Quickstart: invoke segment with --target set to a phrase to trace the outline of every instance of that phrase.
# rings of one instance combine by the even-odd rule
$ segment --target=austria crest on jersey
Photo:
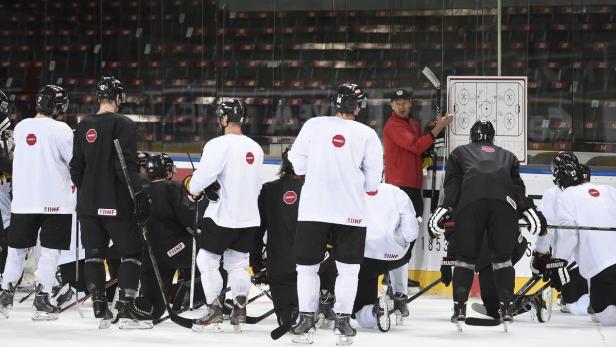
[[[339,148],[345,145],[346,140],[344,136],[340,134],[336,134],[332,139],[332,143],[335,147]]]
[[[496,150],[492,147],[488,146],[483,146],[481,147],[482,151],[483,151],[487,153],[494,153],[495,151]]]
[[[283,198],[283,202],[288,205],[292,205],[297,201],[298,197],[296,192],[292,191],[288,191],[284,193]]]
[[[96,141],[97,137],[97,131],[94,129],[88,129],[85,136],[88,143],[92,143]]]
[[[246,155],[246,162],[250,165],[252,165],[254,162],[254,158],[255,160],[254,154],[251,152],[247,152]]]
[[[600,196],[600,192],[596,189],[592,188],[588,190],[589,195],[591,195],[593,197],[598,197]]]
[[[37,141],[37,138],[35,134],[33,133],[31,133],[26,136],[26,143],[31,146],[35,145]]]

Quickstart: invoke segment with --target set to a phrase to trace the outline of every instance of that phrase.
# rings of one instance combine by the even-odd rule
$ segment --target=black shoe
[[[335,294],[326,290],[321,290],[319,301],[319,317],[328,320],[332,320],[332,321],[336,319],[336,315],[333,309],[335,301]]]
[[[68,283],[63,286],[57,286],[53,287],[52,292],[52,298],[54,298],[57,303],[58,306],[61,307],[66,303],[73,298],[74,294],[72,287]]]
[[[230,325],[238,325],[242,324],[246,322],[246,297],[242,295],[235,297],[233,308],[230,317]]]
[[[298,335],[314,332],[315,328],[314,313],[310,312],[300,312],[298,320],[295,325],[291,326],[290,332],[291,334]]]
[[[350,314],[338,314],[337,312],[334,327],[334,334],[339,336],[338,337],[337,345],[348,345],[352,344],[354,336],[356,335],[356,330],[350,326]]]
[[[409,316],[409,312],[407,304],[408,295],[401,293],[395,293],[392,297],[394,305],[393,304],[393,309],[403,317],[407,317]]]
[[[466,319],[466,302],[458,303],[459,302],[454,302],[453,314],[451,318],[451,322],[453,323],[462,322]]]
[[[217,298],[211,305],[207,305],[207,311],[205,315],[201,318],[196,320],[192,327],[193,331],[203,331],[209,328],[213,328],[217,329],[219,324],[223,322],[223,311],[220,303]]]
[[[500,304],[499,313],[501,322],[512,322],[513,320],[513,303],[511,302],[500,302]]]
[[[109,310],[106,294],[105,292],[93,292],[91,298],[92,298],[93,308],[95,318],[108,320],[113,318],[113,315],[110,309]]]
[[[116,308],[118,312],[117,319],[117,323],[120,329],[150,329],[153,327],[152,320],[152,308],[150,304],[148,308],[146,304],[142,299],[138,303],[135,298],[127,297],[122,289],[120,292],[120,298],[116,304]]]
[[[9,290],[2,289],[0,292],[0,313],[7,318],[9,317],[9,312],[13,306],[14,297],[16,286],[12,283],[8,283]]]
[[[43,288],[42,284],[38,284],[35,290],[35,296],[33,304],[35,311],[31,319],[36,321],[41,320],[56,320],[60,312],[60,308],[52,304],[49,299],[49,293],[43,292]]]

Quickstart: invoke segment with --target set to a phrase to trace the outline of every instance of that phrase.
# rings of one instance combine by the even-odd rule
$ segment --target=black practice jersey
[[[518,211],[522,211],[529,207],[525,192],[525,186],[519,174],[519,162],[513,153],[495,145],[487,143],[471,143],[455,148],[449,157],[446,166],[444,185],[445,198],[442,205],[447,208],[451,207],[459,211],[471,202],[482,199],[493,199],[505,201]]]
[[[181,182],[165,180],[153,182],[145,189],[150,195],[152,200],[151,215],[147,223],[148,233],[148,237],[156,254],[166,253],[170,257],[179,250],[174,248],[184,241],[184,247],[190,247],[185,242],[193,237],[187,232],[187,226],[194,230],[195,220],[195,203],[189,200]],[[200,220],[207,203],[207,199],[203,199],[199,205],[199,218]]]
[[[295,272],[295,263],[292,252],[296,230],[298,211],[299,198],[304,180],[295,176],[293,177],[283,177],[277,180],[271,182],[265,183],[262,187],[258,200],[261,223],[260,231],[256,238],[258,246],[262,245],[263,235],[267,230],[267,242],[266,246],[267,258],[267,270],[269,276],[274,276],[287,274]],[[256,247],[260,250],[262,247]]]
[[[130,177],[136,193],[142,189],[137,163],[136,136],[136,127],[133,121],[126,116],[114,113],[105,113],[101,114],[88,115],[78,124],[74,132],[73,155],[70,165],[70,170],[72,181],[78,188],[77,210],[81,214],[93,216],[112,217],[116,216],[126,218],[132,215],[133,206],[113,141],[119,139]]]

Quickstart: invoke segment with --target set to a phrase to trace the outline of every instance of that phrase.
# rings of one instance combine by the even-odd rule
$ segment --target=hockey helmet
[[[138,168],[145,168],[147,164],[147,162],[151,155],[147,152],[139,151],[137,153],[137,160]]]
[[[478,120],[472,125],[470,132],[470,138],[472,143],[481,142],[487,142],[492,143],[495,135],[495,130],[491,122],[487,120]]]
[[[171,157],[165,153],[151,155],[147,160],[146,167],[148,177],[152,180],[161,178],[170,179],[175,172],[175,166],[173,161]]]
[[[99,103],[104,99],[107,100],[111,100],[115,101],[117,95],[119,97],[119,103],[118,105],[126,102],[126,96],[123,85],[119,80],[112,76],[103,76],[98,82],[96,86],[96,96]]]
[[[336,88],[336,94],[333,101],[334,107],[336,112],[352,114],[354,113],[357,105],[359,105],[361,109],[365,109],[367,106],[367,96],[361,87],[356,84],[345,83],[340,85]]]
[[[554,178],[554,182],[559,188],[563,190],[569,187],[578,185],[584,183],[582,171],[579,165],[571,162],[566,162],[561,165],[558,170]]]
[[[573,152],[565,151],[559,151],[556,155],[552,160],[551,165],[551,170],[553,177],[556,177],[558,171],[564,163],[572,163],[576,165],[580,165],[578,159]]]
[[[582,175],[582,178],[584,182],[590,182],[591,178],[591,170],[589,166],[585,164],[579,164]]]
[[[217,106],[216,113],[219,123],[220,123],[222,117],[226,115],[228,122],[239,123],[240,125],[244,123],[246,118],[246,113],[244,103],[238,99],[229,99],[231,100],[224,101]]]
[[[59,86],[55,85],[46,85],[39,90],[36,100],[36,107],[38,112],[48,116],[56,115],[60,113],[66,112],[69,104],[69,98],[66,90]]]

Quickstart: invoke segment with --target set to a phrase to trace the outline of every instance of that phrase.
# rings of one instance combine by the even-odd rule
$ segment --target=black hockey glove
[[[531,266],[531,270],[534,275],[544,276],[543,275],[546,270],[546,265],[551,259],[551,254],[549,253],[540,253],[535,251],[532,253]]]
[[[444,234],[445,230],[445,223],[451,219],[451,215],[448,209],[443,207],[438,207],[430,217],[428,221],[428,226],[427,226],[429,234],[433,238],[437,238]]]
[[[213,202],[218,202],[219,200],[219,195],[218,193],[221,187],[219,183],[216,181],[210,185],[206,188],[204,189],[204,193],[207,199]]]
[[[452,278],[453,268],[455,265],[455,257],[450,256],[446,256],[442,258],[442,260],[440,269],[442,282],[447,288],[449,286],[452,281]]]
[[[138,191],[140,192],[135,193],[134,209],[133,213],[136,223],[141,226],[146,224],[150,216],[151,208],[152,201],[150,196],[147,192],[143,191]]]
[[[553,258],[548,262],[546,264],[546,276],[550,283],[551,287],[559,291],[562,291],[562,287],[566,284],[570,282],[570,277],[566,260],[558,258]]]
[[[528,229],[530,233],[535,234],[539,233],[539,236],[544,236],[547,232],[547,223],[546,219],[543,214],[534,207],[531,207],[522,212],[522,217],[528,225]]]

